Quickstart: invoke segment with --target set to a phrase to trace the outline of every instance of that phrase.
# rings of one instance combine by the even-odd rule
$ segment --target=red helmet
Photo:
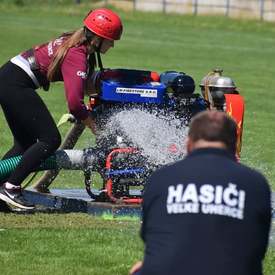
[[[109,40],[119,40],[121,36],[123,28],[121,20],[119,16],[111,10],[103,8],[102,8],[91,11],[88,15],[87,15],[83,22],[86,27],[91,31],[97,35],[101,37],[105,38]]]

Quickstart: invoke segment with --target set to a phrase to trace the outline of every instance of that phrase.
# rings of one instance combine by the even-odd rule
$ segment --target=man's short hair
[[[237,134],[237,126],[235,121],[225,113],[220,111],[208,111],[210,110],[201,112],[193,117],[191,121],[188,135],[190,139],[194,142],[199,140],[212,141],[216,141],[224,143],[229,151],[235,154],[236,150]]]

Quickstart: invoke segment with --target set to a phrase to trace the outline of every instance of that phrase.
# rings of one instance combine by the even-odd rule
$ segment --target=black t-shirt
[[[152,174],[146,186],[143,205],[143,222],[141,232],[142,237],[145,243],[145,254],[142,275],[171,275],[175,274],[192,275],[262,275],[262,262],[267,246],[271,220],[271,193],[266,179],[259,173],[235,161],[233,156],[220,149],[197,149],[183,160],[162,168]]]

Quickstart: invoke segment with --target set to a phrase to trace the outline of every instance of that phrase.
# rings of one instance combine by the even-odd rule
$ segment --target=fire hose
[[[93,166],[96,158],[92,155],[89,149],[88,153],[84,150],[58,150],[54,155],[50,157],[38,167],[34,171],[52,170],[56,169],[75,170],[84,170],[89,168]],[[16,167],[22,158],[22,156],[17,156],[0,161],[0,179],[3,179],[9,176]]]

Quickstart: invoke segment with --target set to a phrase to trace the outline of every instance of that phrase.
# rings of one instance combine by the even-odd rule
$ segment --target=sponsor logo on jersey
[[[55,41],[50,41],[48,44],[47,49],[48,47],[48,55],[49,57],[53,55],[53,47],[58,46],[60,46],[61,45],[63,41],[63,37],[61,37],[54,40]]]
[[[136,94],[141,96],[142,97],[158,98],[157,97],[157,89],[147,89],[137,88],[133,88],[117,87],[116,89],[116,93],[123,94]]]
[[[246,194],[244,190],[238,190],[236,184],[230,183],[225,187],[220,185],[215,186],[210,184],[206,184],[199,187],[195,183],[190,183],[184,186],[184,184],[172,185],[168,187],[167,206],[167,214],[180,214],[187,213],[200,214],[217,215],[226,216],[242,220],[244,216],[245,198]]]
[[[87,77],[87,73],[82,71],[77,71],[77,76],[81,77],[82,79],[86,79]]]

